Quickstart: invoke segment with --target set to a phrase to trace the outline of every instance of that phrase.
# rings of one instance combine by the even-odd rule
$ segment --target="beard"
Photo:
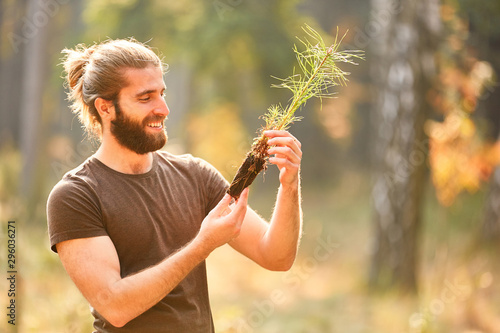
[[[141,155],[158,150],[164,146],[168,139],[165,128],[160,132],[152,134],[146,132],[147,124],[154,122],[163,122],[166,117],[158,116],[151,116],[147,117],[141,122],[137,122],[125,115],[119,105],[118,101],[114,102],[116,118],[111,123],[110,131],[121,145],[136,153]]]

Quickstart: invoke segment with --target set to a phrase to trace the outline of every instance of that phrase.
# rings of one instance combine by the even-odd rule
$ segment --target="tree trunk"
[[[500,240],[500,167],[497,166],[491,178],[490,189],[485,204],[485,212],[481,236],[480,240],[498,244]],[[498,111],[500,103],[500,86],[497,84],[487,88],[480,99],[478,107],[486,111],[487,118],[490,125],[493,138],[497,137],[497,141],[500,140],[500,115]],[[485,46],[481,48],[480,58],[490,62],[495,72],[498,81],[500,77],[500,60],[498,57],[500,50],[500,32],[485,35],[478,31],[473,36],[478,40],[486,40]],[[500,24],[496,23],[496,27],[500,29]]]
[[[415,292],[417,288],[416,274],[421,201],[425,179],[426,157],[428,149],[423,127],[429,108],[426,102],[426,95],[435,72],[434,57],[437,36],[440,29],[439,6],[438,0],[423,0],[419,1],[407,0],[372,0],[372,20],[365,27],[365,37],[369,38],[372,54],[371,73],[374,86],[375,97],[373,114],[374,152],[374,183],[372,195],[375,232],[372,252],[369,282],[370,287],[377,290],[395,288],[405,292]]]
[[[20,103],[20,91],[22,91],[22,84],[21,79],[23,71],[23,66],[22,59],[24,52],[24,44],[21,43],[17,44],[13,42],[12,36],[18,36],[22,34],[22,22],[21,18],[25,11],[26,5],[25,0],[21,1],[16,1],[9,6],[0,1],[0,17],[1,15],[0,29],[8,41],[0,46],[0,100],[2,104],[0,108],[0,146],[8,142],[18,143],[19,139],[19,125],[20,119],[19,115]]]
[[[482,244],[483,241],[491,245],[495,244],[499,244],[500,238],[500,166],[497,166],[494,171],[491,177],[488,194],[485,201],[484,216],[482,227],[479,240]],[[496,94],[495,98],[491,97],[490,100],[499,99],[500,94],[497,88],[494,92]],[[499,134],[497,140],[500,140],[500,134]],[[497,109],[497,106],[493,108]]]
[[[486,200],[484,220],[481,235],[481,239],[491,244],[497,244],[500,239],[500,167],[497,167],[492,175],[489,192]]]
[[[20,143],[23,162],[20,187],[20,192],[22,196],[29,199],[33,193],[33,189],[38,151],[38,133],[42,110],[42,100],[44,88],[44,84],[47,80],[47,54],[46,49],[48,33],[48,26],[52,18],[44,11],[42,0],[29,0],[27,5],[26,26],[25,31],[29,30],[30,34],[24,33],[22,37],[26,39],[26,47],[23,60],[24,66],[23,81],[23,87],[21,93],[20,120]]]

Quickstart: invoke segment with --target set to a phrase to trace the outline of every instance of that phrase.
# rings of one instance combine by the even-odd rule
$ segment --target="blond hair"
[[[68,98],[71,103],[71,109],[76,114],[89,135],[100,138],[102,133],[102,120],[95,106],[95,101],[98,97],[115,102],[121,89],[125,87],[127,83],[124,75],[124,68],[145,68],[149,66],[159,67],[163,71],[166,67],[156,53],[148,46],[133,39],[106,40],[107,41],[87,47],[83,44],[79,44],[73,49],[64,49],[63,65],[66,75],[66,83],[69,89]]]

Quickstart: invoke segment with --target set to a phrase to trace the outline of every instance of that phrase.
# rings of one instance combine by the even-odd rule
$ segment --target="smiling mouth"
[[[163,122],[155,122],[153,123],[149,123],[147,126],[151,128],[158,129],[162,129],[163,127]]]

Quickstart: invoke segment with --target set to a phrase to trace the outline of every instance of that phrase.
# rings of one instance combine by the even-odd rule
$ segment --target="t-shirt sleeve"
[[[47,204],[47,215],[48,229],[51,248],[54,252],[57,252],[56,245],[61,242],[73,239],[94,237],[108,235],[102,223],[101,212],[99,202],[96,195],[84,181],[70,178],[61,180],[53,189],[49,196]]]
[[[209,163],[201,159],[197,159],[201,170],[200,181],[204,184],[204,188],[206,199],[205,214],[208,214],[219,202],[224,196],[229,186],[228,182],[216,168]]]

